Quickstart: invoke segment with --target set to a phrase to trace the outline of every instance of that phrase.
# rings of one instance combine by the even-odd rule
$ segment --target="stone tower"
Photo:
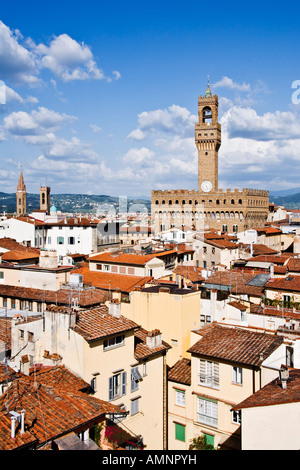
[[[23,177],[22,170],[22,168],[20,172],[19,181],[17,186],[16,199],[16,204],[17,216],[22,216],[26,214],[26,188]]]
[[[199,96],[198,99],[198,123],[195,124],[195,142],[198,152],[198,193],[204,193],[214,192],[218,191],[218,153],[221,143],[221,126],[218,122],[218,99],[217,95],[212,95],[208,81],[206,93],[203,97]]]
[[[40,210],[45,211],[49,214],[50,212],[50,187],[44,186],[42,187],[40,187]]]

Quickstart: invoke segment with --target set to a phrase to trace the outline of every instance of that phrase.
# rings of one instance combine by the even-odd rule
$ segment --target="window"
[[[51,238],[52,237],[48,236],[48,244],[51,245],[52,241],[51,242]]]
[[[131,392],[138,390],[139,386],[139,380],[143,379],[139,371],[138,367],[133,367],[131,370]]]
[[[175,390],[175,401],[176,405],[180,406],[185,407],[185,391],[181,390]]]
[[[214,362],[201,359],[199,359],[198,366],[198,384],[210,387],[217,389],[219,388],[219,364]]]
[[[108,265],[101,265],[103,266],[103,270],[105,271],[109,271],[110,266]]]
[[[42,303],[38,302],[37,305],[37,312],[42,312]]]
[[[24,330],[20,329],[19,330],[19,339],[23,340],[24,338]]]
[[[209,425],[215,427],[217,427],[218,421],[217,417],[218,413],[218,409],[217,402],[199,397],[198,396],[198,400],[197,407],[198,405],[197,419],[199,423],[201,423]]]
[[[75,237],[69,237],[68,240],[68,244],[70,245],[74,245],[75,243]]]
[[[139,411],[139,398],[137,398],[131,401],[130,412],[131,415],[137,414]]]
[[[4,280],[4,272],[1,272],[0,270],[0,280]]]
[[[286,346],[286,365],[289,367],[294,367],[294,351],[293,347]]]
[[[232,382],[236,384],[242,384],[242,368],[240,367],[232,367]]]
[[[124,372],[116,374],[109,378],[109,401],[110,401],[126,394],[126,372]]]
[[[33,342],[34,340],[34,333],[33,332],[29,332],[28,330],[28,342]]]
[[[232,412],[232,422],[236,424],[241,424],[241,412],[239,409],[238,411],[234,410]]]
[[[175,439],[180,441],[185,442],[185,426],[181,424],[177,423],[175,423]]]
[[[206,315],[202,314],[200,317],[200,325],[203,326],[204,326],[211,323],[211,317],[210,315]]]
[[[124,335],[119,335],[104,340],[104,350],[109,349],[120,346],[124,344]]]
[[[62,236],[58,237],[57,238],[57,244],[60,244],[58,245],[64,244],[64,237],[60,237]]]

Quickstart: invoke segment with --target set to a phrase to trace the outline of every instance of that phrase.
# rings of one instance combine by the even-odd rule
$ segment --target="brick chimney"
[[[159,347],[162,345],[162,335],[160,331],[161,330],[156,329],[151,331],[150,330],[147,334],[146,341],[147,346],[152,349]]]

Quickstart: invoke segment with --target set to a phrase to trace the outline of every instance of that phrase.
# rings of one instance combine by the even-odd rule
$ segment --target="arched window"
[[[202,115],[203,119],[203,123],[211,123],[212,121],[212,111],[210,107],[208,106],[204,107],[203,110]]]

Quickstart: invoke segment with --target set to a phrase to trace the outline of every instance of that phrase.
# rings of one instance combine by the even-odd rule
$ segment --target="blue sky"
[[[151,189],[197,189],[197,157],[194,139],[198,95],[205,94],[208,74],[213,92],[219,96],[219,120],[222,125],[222,144],[219,154],[219,188],[260,188],[272,191],[299,188],[300,135],[299,104],[293,100],[293,82],[300,80],[299,59],[299,5],[295,2],[224,2],[156,1],[146,2],[61,1],[43,2],[19,0],[2,5],[0,19],[0,78],[5,95],[0,106],[0,191],[15,192],[21,165],[28,192],[38,192],[40,184],[49,184],[52,193],[84,193],[150,197]]]

